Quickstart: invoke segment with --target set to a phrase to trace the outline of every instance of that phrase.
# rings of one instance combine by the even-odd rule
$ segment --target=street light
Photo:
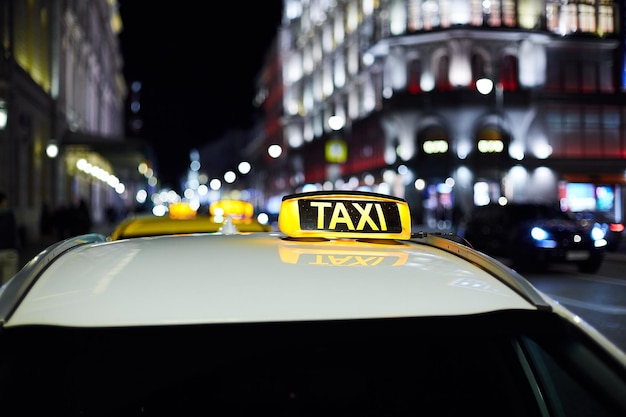
[[[56,141],[52,140],[47,144],[46,151],[46,155],[51,159],[53,159],[57,157],[59,152],[59,149],[57,144]]]
[[[481,78],[476,81],[476,87],[479,93],[485,95],[489,94],[492,90],[494,86],[494,84],[492,80],[488,78]]]

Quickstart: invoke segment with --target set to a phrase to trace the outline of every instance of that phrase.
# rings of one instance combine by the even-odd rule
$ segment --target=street
[[[625,245],[621,245],[620,251],[608,254],[598,274],[584,274],[577,271],[574,267],[561,265],[553,267],[548,271],[541,273],[528,273],[524,275],[533,285],[577,314],[619,346],[622,350],[626,351],[626,276],[624,272],[626,257]]]

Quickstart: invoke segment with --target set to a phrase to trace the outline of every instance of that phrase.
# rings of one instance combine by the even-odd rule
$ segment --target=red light
[[[613,232],[623,232],[624,228],[624,224],[618,223],[611,223],[610,226],[610,230]]]

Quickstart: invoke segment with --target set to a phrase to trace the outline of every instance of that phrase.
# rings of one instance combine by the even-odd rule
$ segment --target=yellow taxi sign
[[[171,203],[169,206],[169,217],[173,219],[186,219],[195,218],[196,214],[196,210],[191,207],[188,203],[180,202],[178,203]]]
[[[254,210],[254,206],[249,202],[238,200],[221,200],[211,203],[209,207],[210,214],[214,216],[230,216],[244,218],[248,218],[252,217]]]
[[[407,202],[400,198],[376,193],[352,191],[342,191],[340,192],[314,192],[295,194],[283,197],[279,214],[278,223],[279,230],[287,236],[297,238],[312,237],[333,239],[345,238],[392,239],[409,240],[411,235],[411,225],[410,212]]]

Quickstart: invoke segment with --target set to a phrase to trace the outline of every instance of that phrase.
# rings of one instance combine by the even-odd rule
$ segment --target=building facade
[[[132,178],[119,178],[113,154],[101,151],[114,143],[120,144],[119,149],[124,152],[126,85],[122,72],[123,63],[118,36],[122,24],[115,0],[84,1],[80,0],[0,0],[0,120],[0,165],[0,187],[9,193],[25,239],[39,238],[39,220],[44,205],[51,211],[75,204],[82,198],[89,204],[94,222],[102,221],[105,207],[123,203],[130,196],[123,184]]]
[[[608,0],[505,0],[486,2],[474,0],[285,0],[279,43],[282,79],[284,160],[271,163],[288,167],[272,179],[286,185],[283,193],[312,189],[366,189],[401,196],[409,201],[417,223],[447,228],[455,215],[480,204],[501,199],[560,203],[564,209],[595,209],[607,211],[622,221],[626,178],[626,103],[624,67],[623,2]]]

